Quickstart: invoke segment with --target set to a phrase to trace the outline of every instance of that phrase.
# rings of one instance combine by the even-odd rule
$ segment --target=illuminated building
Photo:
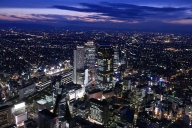
[[[88,42],[84,44],[85,50],[85,66],[87,66],[89,70],[90,75],[89,76],[89,81],[94,81],[95,79],[95,69],[96,55],[96,49],[95,45],[93,41],[88,41]]]
[[[88,76],[89,77],[88,71],[89,72],[87,68],[85,71],[84,84],[85,86],[88,85],[89,80]]]
[[[58,94],[59,92],[60,94],[62,89],[60,88],[61,84],[61,76],[56,76],[53,81],[54,81],[55,84],[53,86],[53,106],[55,104],[56,98]]]
[[[69,83],[65,85],[65,89],[64,92],[67,92],[68,98],[68,100],[72,100],[80,98],[84,96],[85,91],[85,87],[80,86],[82,85],[76,84],[75,84],[71,82],[72,83]]]
[[[45,95],[45,99],[41,99],[36,101],[35,103],[34,101],[34,109],[39,110],[37,111],[42,111],[40,110],[47,108],[45,109],[52,110],[52,107],[50,106],[54,106],[53,105],[52,101],[53,103],[53,97],[51,96]]]
[[[71,68],[70,61],[71,60],[65,60],[64,63],[64,69],[68,69]]]
[[[73,78],[74,76],[73,82],[76,83],[77,83],[77,75],[76,74],[78,70],[80,70],[84,69],[84,47],[82,46],[77,46],[77,48],[78,49],[74,50],[74,72],[73,76],[74,74]]]
[[[87,119],[89,112],[89,108],[87,103],[83,103],[83,105],[78,105],[77,110],[76,108],[77,112],[76,115],[78,115],[86,119]]]
[[[77,84],[83,85],[84,84],[85,74],[85,70],[83,68],[82,70],[78,70],[76,73],[76,79],[77,77],[76,81],[76,85]]]
[[[66,84],[72,82],[73,72],[73,71],[74,70],[70,69],[66,71],[60,76],[62,76],[61,81],[62,84]]]
[[[76,100],[72,103],[71,103],[72,105],[71,109],[72,107],[71,111],[72,111],[74,116],[78,116],[76,115],[83,117],[81,118],[87,119],[89,112],[89,105],[87,101],[77,100]]]
[[[6,105],[5,106],[1,106],[0,109],[0,126],[3,127],[10,125],[12,123],[11,120],[11,113],[10,106]]]
[[[58,115],[58,120],[59,122],[63,121],[64,117],[65,102],[66,99],[64,98],[62,94],[58,94],[56,98],[56,101],[54,105],[53,112],[54,113]]]
[[[107,124],[109,117],[109,105],[107,101],[106,100],[102,100],[102,101],[92,98],[90,100],[89,98],[90,104],[90,116],[89,114],[90,121],[96,123],[96,124],[105,125]]]
[[[87,85],[89,80],[88,75],[89,77],[88,70],[90,68],[86,69],[85,68],[84,61],[85,57],[85,53],[84,49],[85,50],[83,46],[77,46],[77,50],[74,50],[74,66],[73,81],[75,84],[86,85]]]
[[[82,46],[77,46],[76,55],[76,60],[77,64],[76,62],[77,66],[76,64],[77,69],[84,69],[84,47]]]
[[[69,101],[72,100],[77,99],[83,97],[83,96],[85,92],[85,88],[78,84],[75,84],[71,82],[72,83],[70,83],[63,85],[65,88],[59,88],[59,90],[53,95],[55,96],[54,100],[55,100],[53,105],[54,107],[53,112],[58,115],[59,122],[63,122],[65,117],[64,118],[66,106],[66,101],[69,100]]]
[[[56,76],[55,79],[55,85],[52,87],[54,88],[53,91],[54,89],[53,94],[53,107],[54,105],[53,109],[53,113],[57,114],[58,115],[58,119],[60,122],[63,121],[64,113],[65,103],[66,97],[66,93],[64,93],[61,83],[61,78],[63,77],[59,76]]]
[[[131,79],[128,77],[124,77],[123,80],[123,91],[131,90]]]
[[[95,45],[93,41],[88,41],[88,42],[84,44],[85,52],[85,66],[90,67],[94,67],[95,65],[95,60],[96,62],[95,58],[96,50]]]
[[[120,58],[119,60],[120,60],[121,65],[123,69],[127,68],[128,65],[125,63],[129,63],[127,61],[127,54],[126,50],[121,50],[119,54]]]
[[[89,80],[88,82],[89,77],[88,79],[89,75],[88,72],[89,74],[88,69],[81,69],[83,70],[79,70],[76,72],[77,80],[76,79],[77,83],[76,84],[84,85],[84,86],[88,85],[88,84]]]
[[[38,128],[53,128],[57,125],[58,117],[57,115],[53,113],[46,109],[42,109],[44,110],[38,112]]]
[[[64,121],[62,125],[62,128],[69,128],[69,127],[70,123],[69,125],[70,121],[68,121],[72,118],[71,115],[69,108],[69,106],[66,100],[65,104],[66,104],[65,110]]]
[[[192,111],[192,105],[186,105],[185,110],[185,115],[188,115],[191,120],[192,118],[192,113],[191,115]]]
[[[101,45],[100,47],[99,45],[98,52],[98,58],[97,63],[98,61],[97,77],[97,86],[102,89],[104,90],[108,90],[112,88],[113,86],[112,80],[113,72],[113,66],[114,54],[114,50],[108,45]]]
[[[115,49],[114,47],[114,62],[113,66],[114,70],[118,70],[117,69],[119,65],[119,50],[117,46]]]
[[[35,91],[36,93],[36,88],[35,84],[27,84],[23,86],[19,89],[19,99],[22,99],[29,96],[30,95],[32,95]]]
[[[61,88],[61,78],[57,77],[56,78],[56,82],[54,87],[53,98],[54,96],[53,103],[53,107],[54,105],[53,112],[54,113],[58,115],[58,119],[60,122],[63,121],[64,117],[65,101],[66,101],[66,92],[65,94],[63,88]]]
[[[17,125],[21,124],[22,122],[23,124],[23,121],[27,120],[27,112],[25,108],[26,107],[25,102],[24,102],[14,105],[13,111],[13,115],[14,123]]]

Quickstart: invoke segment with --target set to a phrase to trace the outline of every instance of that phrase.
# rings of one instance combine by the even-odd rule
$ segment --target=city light
[[[25,107],[25,102],[21,102],[23,103],[16,104],[14,105],[14,109],[20,109],[24,107]]]
[[[118,4],[113,1],[107,2],[92,2],[79,4],[69,3],[64,4],[53,2],[40,1],[37,8],[33,2],[16,4],[13,2],[3,2],[0,11],[0,21],[2,20],[0,31],[0,92],[1,96],[0,101],[0,127],[5,127],[14,124],[20,126],[29,123],[37,125],[32,127],[44,128],[61,127],[88,127],[92,126],[115,127],[130,127],[134,128],[139,127],[183,127],[183,124],[190,128],[192,117],[192,43],[191,14],[190,10],[191,1],[173,2],[169,8],[163,5],[170,5],[169,1],[156,1],[151,5],[150,2],[142,3],[134,2]],[[53,8],[46,10],[46,15],[43,6],[49,6]],[[148,14],[156,14],[155,17]],[[92,27],[97,28],[93,31]],[[152,5],[160,5],[156,7]]]

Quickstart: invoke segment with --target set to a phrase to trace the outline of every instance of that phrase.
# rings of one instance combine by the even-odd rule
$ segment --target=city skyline
[[[144,128],[149,127],[160,128],[164,127],[171,128],[180,128],[191,127],[192,114],[192,92],[192,52],[191,45],[192,36],[187,34],[174,34],[133,32],[107,31],[88,31],[62,30],[55,29],[51,30],[42,30],[37,28],[36,30],[28,30],[13,28],[8,29],[0,29],[1,40],[0,53],[0,68],[1,72],[0,77],[0,117],[4,120],[0,122],[0,126],[16,127],[21,128],[38,127],[44,127],[48,128],[69,126],[70,127],[100,127],[115,128],[119,127],[138,128],[136,127]]]
[[[32,0],[21,0],[13,1],[1,0],[0,5],[0,113],[0,128],[66,128],[70,127],[97,128],[192,128],[192,1],[182,0],[166,1],[168,0],[122,0],[118,1],[114,0],[107,1],[101,0],[90,1],[86,0],[50,0],[44,1]]]
[[[14,24],[20,24],[41,25],[45,25],[53,27],[67,28],[86,29],[114,29],[118,30],[139,31],[148,31],[182,33],[192,33],[192,2],[184,0],[167,1],[163,0],[159,1],[147,1],[149,0],[139,1],[140,0],[132,1],[131,0],[125,1],[117,2],[113,0],[109,2],[100,0],[94,1],[89,1],[85,0],[79,1],[64,1],[60,0],[36,1],[22,1],[24,0],[16,1],[10,1],[2,0],[0,7],[0,24],[7,24],[7,26]]]

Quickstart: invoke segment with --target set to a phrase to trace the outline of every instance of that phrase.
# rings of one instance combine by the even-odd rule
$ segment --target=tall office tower
[[[113,72],[113,66],[114,54],[114,50],[109,46],[111,45],[101,45],[100,47],[99,45],[98,52],[98,57],[97,64],[98,62],[97,77],[97,86],[103,90],[108,90],[112,88],[113,86],[112,80]]]
[[[94,67],[95,65],[96,60],[95,59],[96,49],[95,45],[93,41],[88,41],[88,42],[84,44],[85,50],[85,66],[90,67]]]
[[[58,94],[56,98],[55,105],[54,103],[53,113],[58,115],[58,120],[61,121],[62,121],[62,117],[64,114],[62,110],[61,109],[62,106],[60,102],[62,98],[62,94]]]
[[[41,128],[55,128],[57,124],[58,118],[59,117],[55,114],[46,109],[42,109],[44,110],[38,112],[38,127]]]
[[[101,125],[106,125],[108,121],[109,117],[109,105],[107,101],[105,100],[102,101],[92,98],[90,100],[89,98],[90,104],[90,112],[89,116],[92,120],[94,122]]]
[[[71,115],[69,108],[69,106],[67,102],[67,99],[65,103],[66,105],[65,109],[64,122],[62,124],[62,128],[69,128],[70,124],[69,126],[69,120],[72,118]]]
[[[65,109],[66,105],[65,103],[66,101],[66,93],[68,92],[66,92],[61,84],[61,80],[62,82],[61,78],[63,77],[59,76],[56,76],[55,79],[55,85],[52,87],[54,88],[53,93],[53,104],[54,108],[53,109],[53,113],[58,115],[58,121],[61,122],[64,120]]]
[[[78,70],[79,69],[84,69],[84,47],[82,46],[77,46],[77,48],[76,52],[77,50],[76,55],[77,53],[76,57],[77,65],[76,64]]]
[[[5,106],[1,106],[0,109],[0,127],[5,127],[11,124],[12,124],[11,117],[11,110],[10,106],[6,105]]]
[[[84,44],[85,50],[85,66],[87,66],[89,70],[89,79],[88,77],[89,81],[95,81],[95,73],[96,73],[95,69],[96,55],[96,49],[95,45],[93,41],[88,41],[88,42]]]
[[[74,70],[73,79],[74,77],[73,82],[76,83],[77,83],[77,78],[78,80],[77,75],[77,71],[80,70],[84,70],[84,47],[82,46],[77,46],[77,48],[78,49],[74,50]]]
[[[53,82],[53,106],[55,104],[56,100],[58,94],[62,92],[61,91],[62,89],[60,88],[61,84],[61,76],[55,76]]]
[[[119,65],[119,50],[118,46],[114,48],[114,62],[113,66],[114,70],[118,70],[117,69]]]

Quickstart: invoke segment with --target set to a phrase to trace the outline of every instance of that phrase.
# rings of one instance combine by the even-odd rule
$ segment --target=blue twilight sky
[[[45,24],[52,26],[63,27],[70,26],[82,28],[87,27],[117,29],[131,30],[150,31],[181,32],[192,33],[192,0],[111,0],[105,1],[107,0],[0,0],[0,23],[6,23],[4,22],[15,23]]]

